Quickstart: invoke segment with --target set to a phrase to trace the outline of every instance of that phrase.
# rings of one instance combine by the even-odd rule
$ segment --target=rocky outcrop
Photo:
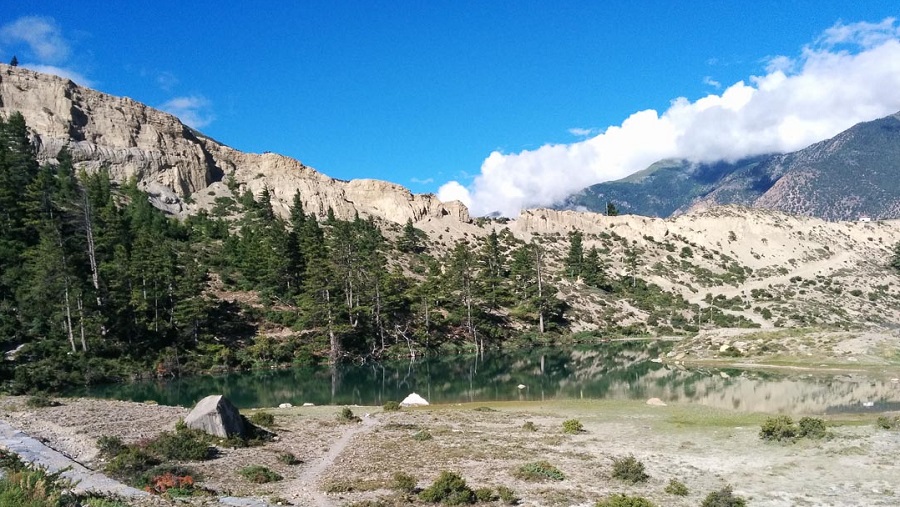
[[[103,165],[108,167],[112,178],[120,183],[135,177],[139,186],[150,193],[154,204],[176,215],[188,213],[212,205],[213,200],[198,198],[213,193],[220,197],[232,194],[222,182],[232,177],[239,193],[248,190],[258,194],[264,187],[270,190],[276,211],[286,215],[295,194],[299,190],[305,210],[323,216],[330,207],[338,218],[351,218],[355,215],[372,216],[399,223],[437,217],[450,217],[463,221],[469,221],[468,210],[459,202],[442,203],[432,194],[414,194],[399,185],[375,180],[342,181],[331,178],[291,158],[272,153],[258,154],[244,153],[224,145],[181,123],[176,117],[127,98],[112,96],[79,86],[70,80],[17,67],[0,65],[0,115],[7,116],[15,111],[21,112],[33,133],[39,156],[42,161],[52,161],[64,145],[71,151],[77,167],[92,171]]]
[[[229,438],[235,436],[241,437],[246,436],[246,427],[238,410],[228,399],[221,395],[211,395],[200,400],[184,421],[188,428],[200,430],[211,435],[223,438]]]

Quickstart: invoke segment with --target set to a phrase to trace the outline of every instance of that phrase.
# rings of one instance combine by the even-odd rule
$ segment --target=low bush
[[[571,419],[563,422],[563,429],[564,433],[573,434],[579,433],[584,431],[582,423],[576,419]]]
[[[31,396],[26,400],[26,406],[33,408],[40,408],[60,406],[60,403],[50,398],[48,394],[44,393],[38,393]]]
[[[200,461],[212,458],[212,450],[208,443],[208,438],[206,434],[198,430],[185,429],[172,432],[163,432],[153,441],[149,445],[147,449],[165,459],[187,461]]]
[[[492,502],[496,498],[494,494],[492,489],[488,487],[482,487],[474,490],[475,497],[477,502]]]
[[[8,473],[0,479],[0,505],[22,507],[52,507],[74,505],[78,505],[78,499],[68,491],[75,485],[59,478],[59,473],[49,474],[41,469],[34,470],[24,469]]]
[[[885,416],[879,416],[876,421],[876,425],[880,428],[889,430],[894,429],[900,427],[900,417],[896,417],[892,418]]]
[[[160,466],[152,469],[144,474],[145,491],[157,494],[164,494],[170,497],[191,496],[197,492],[202,491],[195,486],[197,480],[199,479],[194,471],[188,468],[177,466]]]
[[[258,484],[263,484],[282,480],[284,477],[264,466],[255,465],[242,468],[239,472],[241,476],[242,476],[249,481]]]
[[[413,440],[420,441],[425,441],[433,439],[432,434],[425,430],[421,430],[412,435]]]
[[[111,459],[125,451],[127,447],[119,437],[113,436],[108,436],[104,435],[97,439],[97,446],[101,457]]]
[[[612,475],[614,478],[635,484],[640,482],[644,482],[650,477],[645,471],[645,465],[632,455],[620,458],[613,458],[613,468]]]
[[[104,470],[110,475],[128,484],[140,486],[140,482],[147,471],[160,464],[160,460],[157,457],[143,449],[131,446],[129,446],[113,458],[105,465]]]
[[[596,503],[596,507],[657,507],[652,502],[643,497],[637,496],[629,496],[622,494],[617,494],[600,501]]]
[[[303,462],[292,453],[288,452],[279,453],[277,457],[278,461],[286,465],[292,466],[301,464]]]
[[[440,475],[430,486],[421,492],[419,496],[423,501],[433,503],[444,503],[448,505],[455,505],[472,504],[476,500],[474,491],[467,485],[465,481],[460,475],[453,472],[443,471]]]
[[[398,411],[402,408],[399,402],[391,400],[384,403],[383,408],[383,410],[387,412],[394,411]]]
[[[257,426],[268,427],[270,428],[274,426],[275,422],[275,418],[273,414],[263,411],[255,412],[247,418],[253,425]]]
[[[353,422],[357,423],[361,421],[361,419],[353,413],[353,411],[348,407],[343,407],[336,417],[338,421],[348,423]]]
[[[539,461],[521,465],[514,473],[515,476],[523,480],[532,481],[538,481],[553,480],[560,481],[565,479],[564,474],[557,468],[546,461]]]
[[[522,428],[523,430],[532,432],[536,432],[537,428],[535,424],[531,421],[527,421],[523,424]]]
[[[734,495],[731,486],[726,486],[719,490],[709,493],[705,498],[701,504],[701,507],[746,507],[746,500],[740,497]]]
[[[804,417],[799,420],[799,437],[803,437],[817,439],[825,438],[827,432],[825,421],[820,418]]]
[[[798,430],[791,417],[787,416],[768,417],[764,422],[761,427],[759,435],[761,439],[779,441],[792,440],[797,436]]]
[[[501,502],[507,505],[516,505],[520,500],[515,491],[510,488],[501,485],[497,487],[497,492]]]
[[[689,493],[687,486],[683,483],[675,479],[671,479],[665,488],[665,492],[672,495],[679,496],[687,496]]]
[[[398,472],[393,475],[392,489],[409,493],[415,492],[417,485],[417,480],[411,475],[402,472]]]

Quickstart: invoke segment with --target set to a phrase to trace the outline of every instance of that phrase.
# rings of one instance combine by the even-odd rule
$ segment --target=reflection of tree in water
[[[390,400],[399,401],[414,391],[433,403],[448,403],[502,400],[536,400],[590,398],[644,399],[656,396],[666,401],[684,400],[742,410],[780,410],[784,407],[803,406],[807,410],[824,410],[833,405],[845,405],[875,396],[878,392],[868,384],[848,387],[847,382],[801,378],[727,370],[725,376],[719,371],[702,370],[686,371],[651,362],[665,352],[664,345],[657,343],[614,342],[571,348],[547,348],[486,353],[483,357],[461,355],[376,363],[252,371],[219,376],[200,376],[165,382],[150,382],[99,387],[72,393],[139,401],[154,400],[164,404],[190,406],[209,394],[226,394],[238,407],[261,407],[289,403],[381,405]],[[897,401],[898,393],[895,388],[884,400]]]

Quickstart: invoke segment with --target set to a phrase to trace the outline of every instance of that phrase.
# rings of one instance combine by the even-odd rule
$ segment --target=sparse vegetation
[[[396,490],[411,493],[416,490],[417,482],[416,478],[411,475],[401,472],[396,472],[393,476],[392,488]]]
[[[248,419],[253,425],[265,427],[269,428],[273,427],[275,423],[275,419],[274,415],[268,412],[262,411],[257,411],[252,414]]]
[[[240,475],[252,483],[261,484],[283,480],[283,477],[275,472],[264,466],[252,465],[243,468],[239,471]]]
[[[514,473],[515,476],[523,480],[530,481],[542,481],[549,480],[560,481],[565,479],[565,475],[558,469],[546,461],[539,461],[521,465]]]
[[[679,496],[686,496],[689,494],[689,490],[685,484],[675,479],[671,479],[665,488],[665,492],[672,495]]]
[[[292,466],[301,464],[303,462],[292,453],[288,452],[282,452],[284,453],[279,453],[277,457],[278,461],[286,465]]]
[[[656,507],[656,505],[644,497],[636,496],[629,496],[622,494],[616,494],[600,501],[595,504],[595,507]]]
[[[532,432],[536,432],[537,430],[537,426],[531,421],[527,421],[522,425],[522,429],[526,431]]]
[[[798,437],[805,438],[820,439],[826,437],[826,425],[824,420],[820,418],[804,417],[799,420],[799,426]]]
[[[780,441],[784,441],[793,440],[797,435],[798,430],[792,418],[788,416],[778,416],[767,418],[762,425],[759,435],[761,439],[765,440]]]
[[[336,417],[338,421],[345,423],[356,423],[361,422],[361,419],[353,413],[353,411],[348,407],[343,407]]]
[[[402,408],[399,402],[391,400],[384,403],[382,408],[386,412],[398,411]]]

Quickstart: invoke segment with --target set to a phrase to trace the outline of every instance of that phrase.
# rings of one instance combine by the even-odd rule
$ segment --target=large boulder
[[[238,410],[228,399],[221,395],[212,395],[201,399],[184,420],[185,424],[190,428],[200,430],[212,435],[224,438],[229,438],[234,436],[245,437],[247,432],[243,419]]]
[[[430,403],[422,397],[416,393],[411,393],[399,404],[404,407],[421,406],[426,406]]]

